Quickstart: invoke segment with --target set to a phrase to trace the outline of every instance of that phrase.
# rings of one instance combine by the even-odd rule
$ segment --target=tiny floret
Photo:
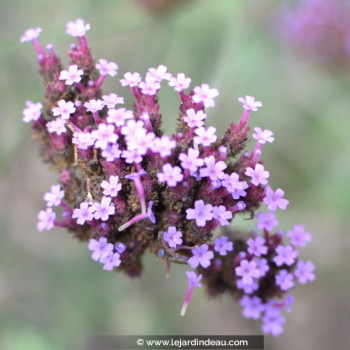
[[[103,74],[104,76],[109,75],[112,77],[116,76],[117,75],[118,65],[114,62],[108,62],[108,61],[104,59],[100,59],[98,64],[96,64],[96,67],[102,76]]]
[[[88,247],[89,250],[93,251],[91,258],[95,261],[97,261],[104,257],[108,256],[109,255],[113,252],[113,244],[109,243],[108,244],[107,238],[103,237],[100,237],[98,241],[94,239],[90,239]]]
[[[39,27],[37,28],[31,28],[25,31],[24,35],[20,38],[20,42],[22,43],[24,42],[28,42],[38,38],[42,30],[43,29]]]
[[[68,70],[64,70],[60,72],[59,79],[61,80],[65,80],[65,84],[68,85],[72,85],[81,81],[82,78],[81,77],[84,73],[85,72],[81,69],[80,68],[79,70],[77,65],[70,65],[68,68]]]
[[[268,130],[263,130],[259,127],[254,127],[255,133],[251,136],[255,139],[261,144],[265,144],[267,142],[271,143],[275,140],[273,136],[274,134],[272,131]]]
[[[45,192],[44,199],[47,203],[47,206],[50,207],[55,206],[59,206],[65,194],[64,190],[61,190],[61,186],[59,185],[55,185],[51,186],[51,191],[46,193]]]
[[[169,187],[174,187],[178,184],[177,183],[182,181],[183,179],[183,175],[181,172],[181,168],[177,166],[173,167],[172,168],[171,164],[168,163],[162,166],[164,167],[162,168],[163,172],[157,174],[158,180],[160,182],[166,182]]]
[[[34,103],[30,101],[26,101],[26,107],[23,111],[23,116],[22,120],[26,123],[28,123],[31,121],[35,121],[39,119],[41,115],[41,110],[43,106],[41,103]]]
[[[207,244],[204,244],[200,246],[200,247],[192,249],[193,256],[188,260],[188,264],[194,269],[198,267],[198,265],[200,265],[205,268],[209,267],[211,262],[209,260],[213,259],[214,255],[212,251],[208,250],[209,248]]]
[[[213,218],[213,206],[210,204],[204,204],[204,200],[197,200],[194,204],[194,209],[190,208],[186,210],[186,214],[187,214],[186,218],[189,220],[195,219],[196,221],[196,225],[200,227],[204,227],[206,225],[206,221],[211,221]]]
[[[177,230],[175,226],[169,226],[168,229],[168,231],[163,233],[163,237],[165,242],[167,242],[170,248],[176,248],[177,245],[181,245],[182,243],[182,238],[181,240],[182,234],[182,232]]]
[[[141,75],[137,72],[134,73],[128,72],[124,74],[124,79],[121,79],[120,81],[122,86],[128,86],[133,87],[138,86],[141,81]]]
[[[71,114],[75,113],[76,109],[73,102],[69,101],[67,102],[64,100],[59,100],[57,103],[57,107],[53,107],[52,110],[54,116],[61,116],[61,118],[67,120],[69,119]]]
[[[94,219],[94,215],[93,215],[95,210],[94,206],[92,206],[87,202],[83,202],[80,204],[80,208],[75,208],[73,211],[72,218],[77,219],[77,223],[80,225],[84,225],[86,223],[84,222],[90,221]]]
[[[187,77],[186,77],[184,73],[178,73],[176,77],[171,77],[169,81],[169,86],[173,87],[175,91],[180,92],[190,87],[191,83],[191,78]]]
[[[83,19],[79,18],[74,21],[71,21],[67,23],[66,28],[66,33],[74,37],[80,37],[85,36],[86,32],[87,31],[91,28],[89,23],[86,23],[85,25],[85,21]]]
[[[256,186],[262,185],[266,185],[268,183],[267,178],[269,178],[269,172],[264,170],[264,166],[263,165],[258,163],[258,164],[255,165],[255,169],[250,168],[252,167],[247,167],[246,170],[245,175],[250,177],[252,178],[251,182]]]
[[[101,257],[100,261],[103,265],[104,263],[103,270],[112,271],[114,267],[116,267],[120,266],[121,262],[119,253],[112,253],[112,251],[109,255],[102,257]]]
[[[255,101],[255,98],[252,96],[246,95],[245,98],[241,97],[237,100],[242,103],[243,108],[248,111],[257,111],[259,107],[261,107],[263,106],[262,102],[258,101]]]
[[[258,229],[265,229],[268,231],[272,231],[275,226],[278,226],[279,222],[275,219],[276,215],[277,214],[269,212],[267,213],[260,212],[255,215],[258,220],[258,221],[256,225]]]
[[[300,225],[295,225],[293,230],[291,230],[287,231],[287,235],[291,240],[291,244],[294,246],[305,247],[306,243],[311,241],[311,234],[306,232],[304,226]]]
[[[185,121],[189,128],[193,128],[196,127],[196,128],[204,126],[204,122],[203,120],[208,116],[201,110],[197,111],[197,112],[192,108],[186,111],[186,116],[184,117],[184,121]]]
[[[111,204],[111,198],[109,197],[103,197],[101,201],[101,203],[94,203],[93,206],[95,211],[94,213],[94,217],[97,221],[99,219],[103,221],[107,221],[110,215],[114,215],[115,213],[115,208],[114,204]]]
[[[216,239],[214,243],[215,244],[214,249],[217,252],[222,256],[223,256],[227,255],[227,251],[233,251],[233,242],[229,241],[227,236],[221,236],[221,237]]]
[[[214,107],[215,107],[215,103],[214,98],[215,98],[219,95],[219,91],[216,89],[210,89],[209,85],[207,84],[202,84],[200,87],[198,86],[194,88],[193,102],[198,103],[203,103],[205,108]]]
[[[122,189],[122,185],[123,184],[119,183],[119,176],[115,176],[111,175],[109,179],[109,182],[105,180],[102,181],[101,186],[104,189],[103,194],[106,196],[116,197],[118,194],[118,192]]]
[[[314,264],[310,261],[304,262],[305,261],[300,261],[297,263],[297,267],[294,273],[295,275],[298,279],[299,283],[304,284],[305,284],[309,281],[313,281],[315,280],[315,276],[313,272],[314,272],[315,268]]]
[[[281,266],[285,264],[289,266],[293,265],[295,261],[298,256],[298,251],[295,251],[292,246],[288,245],[286,246],[278,245],[275,250],[277,254],[274,258],[273,260],[277,266]]]
[[[52,208],[47,208],[45,211],[43,210],[40,211],[38,215],[39,223],[38,221],[37,228],[39,232],[41,232],[46,229],[47,230],[51,230],[54,226],[54,222],[56,217],[56,213],[53,212]]]
[[[211,126],[206,130],[204,127],[197,128],[195,131],[195,132],[197,136],[194,137],[194,140],[198,145],[209,146],[214,143],[215,143],[217,139],[216,132],[216,128]]]
[[[284,194],[283,190],[279,188],[275,192],[270,188],[272,187],[267,186],[266,189],[266,194],[263,200],[266,205],[267,205],[267,209],[270,211],[276,211],[277,208],[281,208],[279,209],[284,210],[286,209],[288,204],[289,204],[289,201],[283,198]]]

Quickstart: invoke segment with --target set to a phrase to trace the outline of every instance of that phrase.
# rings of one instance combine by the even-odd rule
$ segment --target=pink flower
[[[89,250],[93,251],[91,258],[95,261],[97,261],[109,255],[113,252],[114,246],[113,248],[113,244],[109,243],[108,244],[107,238],[103,237],[100,237],[98,241],[94,239],[90,239],[88,247]]]
[[[115,213],[115,208],[114,204],[111,204],[111,198],[109,197],[103,197],[101,201],[101,203],[94,203],[93,205],[94,211],[95,209],[94,215],[94,219],[98,220],[99,218],[103,221],[107,221],[108,220],[110,215],[114,215]]]
[[[22,43],[31,41],[39,37],[40,34],[42,30],[42,28],[38,28],[40,27],[36,28],[31,28],[25,31],[24,35],[20,38],[20,42]]]
[[[107,122],[109,123],[113,123],[117,126],[122,126],[125,124],[125,120],[134,118],[133,117],[133,112],[130,110],[126,110],[126,108],[121,108],[117,109],[109,109],[108,112]]]
[[[129,164],[136,163],[141,163],[143,159],[141,155],[139,154],[137,149],[134,149],[130,151],[128,150],[122,151],[122,155],[121,153],[122,158],[125,158],[125,162]]]
[[[204,159],[204,164],[205,162],[206,167],[200,169],[200,176],[203,177],[208,177],[213,181],[224,178],[225,173],[223,172],[227,167],[226,163],[222,161],[220,161],[216,163],[215,158],[214,156],[211,156]]]
[[[140,82],[139,87],[144,95],[148,95],[152,96],[157,94],[157,93],[160,88],[160,84],[158,80],[157,80],[152,76],[148,76],[150,75],[146,76],[145,82]]]
[[[108,62],[108,61],[104,59],[100,59],[98,64],[96,64],[96,68],[99,70],[100,74],[104,76],[109,75],[112,77],[116,76],[117,75],[118,65],[114,62]]]
[[[87,30],[88,31],[91,28],[89,23],[85,24],[85,22],[83,19],[79,18],[74,21],[71,21],[67,23],[66,28],[66,33],[74,37],[81,37],[85,35]]]
[[[68,71],[66,70],[61,71],[59,77],[60,80],[65,80],[65,84],[67,85],[71,85],[75,83],[77,83],[81,81],[81,77],[84,73],[85,72],[81,69],[78,69],[78,66],[76,65],[71,65],[68,67]]]
[[[280,270],[278,274],[276,275],[275,280],[276,278],[276,283],[281,289],[282,290],[286,291],[294,287],[293,276],[292,274],[288,273],[288,271],[286,270]]]
[[[95,141],[96,140],[92,137],[91,133],[85,132],[87,133],[81,132],[76,132],[73,134],[72,143],[77,145],[77,148],[82,150],[86,150],[90,147],[94,145]]]
[[[47,130],[48,128],[49,133],[56,133],[57,135],[61,135],[61,134],[66,132],[67,130],[65,126],[66,121],[65,120],[61,118],[57,118],[57,119],[51,121],[46,124]]]
[[[64,190],[61,190],[61,186],[59,185],[55,185],[51,186],[51,191],[46,193],[45,192],[44,199],[47,203],[47,206],[50,207],[54,206],[58,206],[60,205],[63,198],[64,198],[65,192]]]
[[[39,119],[41,115],[41,110],[43,106],[41,103],[34,103],[31,101],[26,101],[26,107],[23,111],[23,116],[22,120],[26,123],[30,122],[31,121],[35,121]]]
[[[192,249],[191,251],[193,255],[189,260],[188,258],[188,264],[194,269],[198,267],[198,265],[200,265],[205,268],[209,267],[210,265],[210,260],[214,258],[214,255],[212,251],[208,251],[209,248],[207,244],[202,244],[200,247]]]
[[[279,188],[275,192],[270,188],[272,187],[267,186],[266,189],[265,196],[263,200],[263,202],[267,205],[267,209],[270,211],[274,211],[278,208],[285,210],[287,206],[289,203],[289,201],[283,198],[284,194],[283,190]]]
[[[47,208],[45,211],[43,210],[40,211],[38,215],[39,223],[38,221],[37,228],[39,232],[41,232],[46,229],[47,230],[51,230],[54,226],[54,222],[56,217],[56,213],[53,212],[52,208]]]
[[[274,134],[272,131],[268,130],[263,130],[259,127],[254,127],[255,133],[251,136],[255,139],[261,144],[265,144],[267,142],[271,143],[275,140],[273,136]]]
[[[60,117],[67,120],[70,118],[70,114],[71,114],[75,113],[76,109],[74,106],[74,103],[70,101],[66,102],[66,101],[62,99],[57,102],[57,106],[59,107],[53,107],[52,110],[54,116],[62,116]]]
[[[134,73],[128,72],[124,74],[124,79],[121,79],[120,81],[122,86],[128,86],[133,87],[138,86],[141,81],[141,77],[139,73],[137,72]]]
[[[177,245],[181,245],[182,243],[182,238],[181,240],[182,235],[181,231],[177,231],[177,230],[175,226],[169,226],[167,232],[163,232],[163,237],[165,242],[167,242],[170,248],[176,248]]]
[[[155,81],[161,82],[163,80],[170,80],[172,76],[171,74],[167,72],[167,67],[163,65],[159,65],[157,69],[153,68],[149,68],[147,75],[148,76],[152,77]]]
[[[213,212],[213,206],[210,204],[204,204],[204,200],[197,200],[194,204],[194,209],[190,208],[189,207],[186,211],[186,219],[190,220],[195,219],[196,221],[196,225],[200,227],[204,227],[206,225],[206,221],[210,221],[212,220],[214,215]]]
[[[132,141],[135,137],[139,130],[145,130],[144,127],[144,122],[140,120],[137,121],[133,120],[128,120],[125,126],[122,127],[121,132],[123,136],[124,134],[127,140],[128,141]]]
[[[260,229],[265,229],[268,231],[272,231],[275,226],[278,226],[279,222],[275,219],[276,215],[277,214],[269,212],[267,213],[260,212],[255,215],[255,216],[258,220],[258,222],[256,224],[257,228]]]
[[[135,137],[134,139],[128,138],[127,142],[128,148],[128,150],[133,151],[140,155],[144,155],[148,152],[146,151],[151,148],[153,144],[155,138],[155,134],[153,132],[147,133],[146,129],[141,129],[136,132]]]
[[[277,254],[273,259],[273,260],[277,266],[281,266],[285,264],[289,266],[293,265],[295,261],[298,256],[298,251],[294,250],[292,246],[288,245],[286,246],[281,245],[277,246],[275,250]]]
[[[315,268],[314,264],[310,261],[304,262],[305,261],[300,261],[297,263],[297,267],[294,273],[295,275],[298,279],[300,284],[305,284],[309,281],[314,281],[316,277],[315,278],[314,272],[313,274]]]
[[[200,153],[199,154],[199,150],[196,150],[192,148],[189,148],[187,154],[181,153],[179,156],[179,160],[181,161],[181,165],[183,169],[187,169],[192,173],[196,172],[198,168],[204,164],[204,160],[202,158],[198,158]]]
[[[160,182],[166,182],[169,187],[174,187],[178,184],[177,183],[182,181],[183,180],[183,176],[181,172],[181,168],[177,166],[173,167],[172,168],[171,164],[168,163],[162,166],[163,173],[158,173],[157,175],[159,183]]]
[[[195,132],[197,136],[194,137],[194,142],[195,142],[199,145],[201,144],[206,147],[206,146],[210,146],[211,144],[216,142],[217,138],[216,134],[216,128],[215,128],[212,126],[210,126],[207,130],[203,127],[197,128],[195,131]]]
[[[116,159],[119,159],[121,155],[121,151],[119,148],[118,144],[114,144],[112,145],[108,145],[102,152],[102,157],[104,157],[108,162],[112,162]]]
[[[265,239],[260,236],[256,236],[255,239],[251,238],[250,237],[247,241],[248,249],[247,248],[248,253],[252,254],[258,257],[267,254],[268,248],[268,247],[264,245],[265,243]]]
[[[243,307],[243,316],[247,318],[258,319],[261,317],[261,313],[265,310],[265,307],[260,298],[256,296],[250,297],[246,295],[244,295],[240,301],[240,303]]]
[[[96,140],[95,147],[104,150],[107,148],[108,143],[114,143],[117,141],[118,137],[119,136],[114,133],[115,129],[114,125],[100,124],[97,130],[92,131],[92,135]]]
[[[260,274],[260,273],[257,267],[257,263],[253,260],[248,262],[248,260],[244,259],[240,261],[240,266],[239,266],[235,268],[235,272],[237,276],[242,277],[242,280],[243,284],[250,285],[254,282],[253,278],[258,278]]]
[[[257,111],[259,107],[261,107],[263,106],[262,102],[258,101],[255,101],[255,98],[251,96],[247,95],[246,94],[245,98],[241,97],[237,100],[242,103],[244,109],[250,111]]]
[[[247,167],[246,170],[245,175],[250,177],[252,178],[251,182],[256,186],[260,185],[258,184],[265,185],[269,182],[266,180],[269,176],[269,172],[264,170],[264,166],[263,165],[258,163],[258,164],[255,165],[255,169],[250,168],[252,167]]]
[[[184,118],[184,120],[187,124],[189,128],[197,127],[202,127],[204,124],[203,120],[208,116],[201,110],[200,109],[197,113],[193,108],[186,111],[186,115]]]
[[[109,179],[109,182],[105,180],[102,181],[101,186],[104,189],[103,194],[106,196],[115,197],[119,194],[117,193],[122,189],[122,185],[123,184],[119,183],[119,176],[115,176],[111,175]]]
[[[80,208],[75,208],[73,211],[72,218],[73,218],[77,219],[77,223],[80,225],[84,225],[86,221],[90,221],[93,220],[94,216],[93,213],[94,215],[95,208],[92,206],[87,202],[84,202],[80,203]]]
[[[151,151],[155,153],[159,153],[162,158],[169,156],[173,153],[170,151],[176,147],[176,143],[174,140],[170,140],[169,136],[164,135],[160,138],[158,137],[154,139],[151,145]]]
[[[192,100],[196,103],[204,102],[203,103],[205,107],[205,108],[214,107],[215,107],[215,103],[214,98],[220,95],[217,89],[210,89],[209,85],[207,84],[202,84],[199,88],[198,86],[194,88],[194,94]]]
[[[103,104],[108,108],[110,109],[114,108],[116,104],[124,104],[124,97],[120,97],[116,94],[115,93],[111,93],[111,94],[102,96],[103,100]]]
[[[174,87],[174,90],[180,92],[188,88],[190,88],[189,87],[191,83],[191,78],[187,77],[186,77],[184,73],[179,73],[178,72],[177,77],[174,77],[170,78],[169,82],[169,86]]]
[[[103,109],[104,108],[104,104],[103,104],[102,100],[98,99],[99,100],[92,99],[87,102],[84,103],[84,106],[88,112],[94,113],[99,111]]]

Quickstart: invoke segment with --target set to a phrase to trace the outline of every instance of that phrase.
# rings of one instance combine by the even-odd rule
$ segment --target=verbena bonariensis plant
[[[77,44],[72,44],[68,54],[71,64],[64,70],[52,44],[45,51],[37,41],[41,28],[27,30],[20,41],[32,41],[37,51],[45,92],[42,103],[26,102],[23,121],[32,123],[34,137],[41,145],[41,153],[44,160],[60,172],[59,183],[43,196],[48,208],[39,212],[38,231],[49,230],[56,226],[66,228],[82,241],[89,241],[88,247],[92,252],[92,259],[103,264],[103,270],[123,270],[131,277],[140,276],[142,269],[142,258],[146,250],[156,255],[159,260],[166,264],[168,275],[172,263],[187,264],[195,271],[186,271],[189,285],[181,314],[185,313],[193,288],[203,282],[212,297],[228,290],[242,304],[244,317],[256,319],[263,318],[263,333],[280,334],[285,320],[280,311],[291,308],[292,296],[286,293],[293,288],[296,280],[303,284],[315,280],[313,262],[299,261],[297,247],[303,247],[312,237],[299,224],[286,233],[289,242],[284,244],[282,230],[277,230],[276,209],[285,210],[288,204],[281,189],[273,190],[268,184],[269,172],[265,170],[260,158],[262,145],[274,141],[273,132],[256,127],[252,136],[258,141],[252,154],[245,151],[249,129],[246,122],[251,111],[256,111],[263,104],[250,96],[238,98],[245,111],[238,124],[232,123],[222,137],[217,137],[214,126],[204,127],[205,108],[214,107],[218,91],[203,84],[186,93],[192,81],[182,73],[172,76],[165,66],[150,68],[143,82],[139,73],[126,73],[120,81],[123,86],[129,86],[135,99],[132,110],[117,106],[124,104],[124,98],[114,94],[104,95],[100,87],[107,76],[117,76],[118,64],[101,59],[96,65],[89,49],[85,35],[90,26],[81,19],[67,23],[67,33],[77,38]],[[163,134],[157,94],[164,79],[178,93],[181,99],[176,133],[171,137]],[[257,218],[256,229],[248,233],[226,229],[236,215],[245,215]],[[225,227],[224,235],[215,239],[214,230],[219,226]],[[63,208],[62,218],[57,221],[53,206]],[[267,213],[261,211],[255,214],[262,203],[267,207]]]
[[[295,46],[303,50],[314,59],[328,63],[339,65],[348,63],[350,56],[350,4],[348,0],[299,0],[291,4],[283,4],[279,15],[275,25],[277,34],[282,36],[282,40]]]

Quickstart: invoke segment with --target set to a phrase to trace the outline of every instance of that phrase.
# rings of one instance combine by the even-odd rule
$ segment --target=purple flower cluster
[[[114,77],[118,74],[118,65],[101,58],[96,65],[91,53],[85,35],[90,26],[81,19],[67,23],[67,33],[79,41],[72,45],[68,53],[70,60],[68,69],[64,69],[51,44],[45,51],[37,41],[41,28],[27,30],[21,41],[32,41],[38,53],[40,71],[44,79],[45,94],[41,103],[27,102],[23,114],[24,123],[32,122],[34,136],[41,145],[41,152],[46,162],[54,166],[60,173],[58,184],[43,196],[48,208],[39,212],[38,231],[49,230],[56,226],[65,227],[81,240],[88,241],[88,249],[92,251],[92,259],[101,262],[104,270],[123,270],[132,278],[142,273],[142,258],[146,250],[156,255],[160,261],[166,264],[168,273],[172,263],[187,264],[196,271],[187,271],[189,285],[181,314],[184,315],[194,287],[201,287],[200,279],[212,295],[228,291],[242,303],[244,316],[263,320],[263,331],[275,335],[281,333],[284,320],[280,310],[290,308],[291,297],[284,294],[294,286],[295,279],[303,284],[315,278],[313,263],[300,261],[295,247],[304,247],[312,238],[299,224],[286,233],[291,242],[284,246],[282,231],[273,232],[278,225],[275,210],[285,210],[288,204],[281,189],[273,190],[268,184],[269,174],[260,160],[262,144],[274,141],[273,132],[256,127],[253,136],[257,143],[251,154],[245,151],[249,129],[247,122],[250,113],[263,105],[252,96],[240,97],[244,112],[238,124],[232,123],[222,137],[217,136],[214,126],[205,126],[205,108],[215,107],[215,99],[220,93],[205,83],[190,90],[191,79],[181,72],[174,76],[162,65],[148,70],[144,79],[136,72],[127,72],[120,81],[121,85],[130,87],[135,100],[131,110],[117,105],[124,105],[124,98],[114,93],[103,95],[101,87],[107,76]],[[164,81],[180,95],[179,115],[176,133],[170,137],[161,130],[161,119],[158,93]],[[248,233],[244,236],[235,230],[227,229],[235,216],[247,214],[258,219],[256,226],[264,234]],[[227,234],[213,239],[214,229],[225,225]],[[53,207],[62,207],[62,218],[57,220]],[[265,204],[267,212],[261,211],[255,214],[261,204]]]
[[[299,0],[292,4],[284,4],[276,21],[275,26],[275,30],[283,41],[301,49],[314,59],[321,62],[330,63],[336,65],[347,63],[350,58],[350,5],[348,0]]]

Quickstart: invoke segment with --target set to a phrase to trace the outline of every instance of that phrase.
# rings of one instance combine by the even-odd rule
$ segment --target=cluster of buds
[[[132,110],[119,106],[124,104],[124,98],[114,93],[103,95],[101,85],[108,75],[117,76],[118,64],[101,59],[96,64],[91,54],[85,35],[90,26],[81,19],[67,23],[67,33],[77,38],[77,44],[72,44],[68,54],[71,64],[64,70],[51,44],[45,51],[37,41],[41,28],[27,30],[20,41],[32,41],[38,53],[40,69],[44,81],[45,93],[41,104],[27,101],[22,120],[32,123],[34,137],[41,145],[42,158],[60,173],[59,183],[43,196],[48,208],[39,212],[38,231],[49,230],[56,226],[67,228],[76,237],[87,242],[93,259],[103,264],[103,269],[123,271],[131,277],[139,276],[142,271],[142,257],[147,249],[165,264],[168,276],[173,263],[185,264],[192,269],[187,272],[189,286],[181,313],[184,316],[194,286],[204,284],[212,296],[228,291],[243,305],[243,316],[254,319],[263,318],[263,333],[281,334],[284,321],[283,309],[289,310],[293,298],[288,293],[297,281],[303,284],[315,279],[313,262],[298,260],[297,247],[303,247],[311,238],[299,224],[285,234],[290,241],[284,245],[282,230],[277,230],[276,209],[285,210],[289,203],[281,189],[273,190],[268,184],[269,173],[260,159],[262,144],[274,142],[273,132],[256,127],[252,136],[257,142],[252,153],[245,151],[249,130],[247,123],[249,114],[263,105],[252,96],[240,97],[244,112],[238,124],[232,123],[222,137],[218,137],[213,126],[205,127],[205,109],[215,107],[215,99],[220,93],[204,83],[187,92],[192,80],[183,73],[172,76],[164,65],[149,69],[143,82],[140,73],[126,72],[119,83],[130,88],[135,99]],[[178,93],[181,101],[176,132],[172,137],[163,134],[157,95],[164,81]],[[245,215],[249,218],[257,218],[256,229],[247,233],[227,228],[236,215]],[[52,207],[61,207],[62,217],[58,220]],[[262,203],[268,210],[256,212]],[[217,237],[218,225],[224,235]]]
[[[302,49],[314,59],[323,62],[332,63],[336,65],[343,64],[349,61],[350,57],[350,3],[346,0],[299,0],[294,4],[288,4],[283,6],[276,25],[276,31],[281,35],[282,33],[282,39],[291,44]]]

